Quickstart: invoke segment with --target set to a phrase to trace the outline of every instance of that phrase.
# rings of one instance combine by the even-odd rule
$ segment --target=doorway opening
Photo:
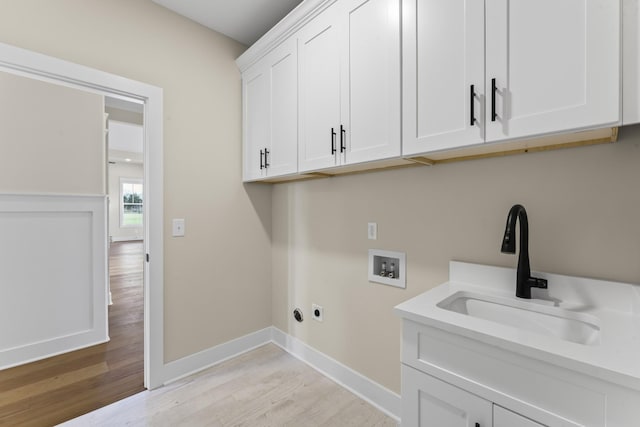
[[[143,317],[143,387],[152,389],[164,383],[163,328],[163,238],[162,234],[163,212],[162,143],[162,89],[154,86],[0,43],[0,71],[34,80],[77,89],[127,103],[135,104],[143,110],[144,159],[143,190],[143,207],[135,207],[139,202],[134,199],[127,207],[127,213],[135,213],[136,209],[142,209],[142,240],[138,241],[135,250],[143,259],[142,273],[138,270],[136,274],[142,277],[143,310],[136,315]],[[53,373],[60,365],[47,359],[38,361],[40,370],[52,373],[56,379],[47,383],[67,393],[65,398],[58,400],[66,405],[65,410],[76,411],[86,397],[105,398],[95,387],[99,381],[95,377],[103,374],[120,383],[129,381],[125,371],[132,367],[122,360],[110,366],[95,349],[108,344],[100,344],[74,352],[62,354],[70,359],[70,366],[77,368],[78,372]],[[101,230],[98,218],[102,221],[104,209],[104,197],[100,197],[101,191],[90,191],[76,196],[67,197],[62,194],[43,195],[45,202],[65,197],[65,203],[75,202],[80,215],[71,210],[73,221],[90,224],[85,227],[94,234],[85,236],[83,242],[88,245],[98,240],[92,240],[91,236],[106,235],[107,225]],[[15,383],[17,389],[22,367],[17,362],[1,372],[6,376],[12,377],[12,381],[2,381],[3,390]],[[53,394],[41,393],[27,404],[30,419],[36,416],[32,409],[46,406],[39,399],[52,400]],[[96,307],[105,307],[100,302],[107,290],[105,285],[87,295],[93,295]],[[13,405],[5,411],[0,410],[0,415],[10,413],[15,414],[18,407],[23,407],[25,402],[13,402],[3,399],[2,405]],[[93,284],[101,284],[103,268],[97,260],[93,265]],[[86,383],[96,392],[77,392],[71,386],[73,382]],[[23,204],[21,195],[7,195],[3,201],[4,205],[18,201]],[[124,344],[117,349],[124,352],[140,352],[137,348]],[[98,241],[93,248],[82,253],[100,254],[102,250]],[[29,209],[51,212],[51,205],[37,206]],[[68,215],[69,210],[65,207],[54,212],[57,216]],[[111,367],[125,369],[118,374],[108,374]],[[127,215],[129,221],[136,221],[135,215]],[[93,318],[93,325],[99,324],[101,319]],[[106,257],[97,256],[107,264]],[[57,251],[61,258],[65,251]],[[125,396],[116,396],[115,401]],[[18,211],[24,212],[20,204]],[[60,354],[62,350],[50,352]],[[62,110],[60,106],[53,110]]]
[[[119,348],[126,345],[127,351],[119,355],[122,359],[116,362],[127,364],[129,380],[126,386],[121,387],[122,395],[135,393],[144,388],[144,240],[145,236],[144,219],[145,206],[144,157],[144,104],[124,99],[105,96],[106,147],[108,164],[106,168],[106,177],[108,201],[107,217],[108,237],[108,263],[109,303],[108,314],[110,342],[107,347]]]

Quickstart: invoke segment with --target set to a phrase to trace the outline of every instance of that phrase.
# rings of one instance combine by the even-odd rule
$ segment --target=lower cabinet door
[[[494,405],[493,408],[494,423],[494,427],[544,427],[543,425],[496,405]]]
[[[435,378],[405,365],[402,365],[402,427],[492,427],[492,403],[477,396]]]

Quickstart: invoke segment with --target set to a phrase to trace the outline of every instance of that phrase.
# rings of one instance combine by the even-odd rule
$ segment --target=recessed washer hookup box
[[[406,254],[401,252],[397,252],[375,249],[369,249],[368,276],[368,281],[388,285],[401,288],[406,288]]]

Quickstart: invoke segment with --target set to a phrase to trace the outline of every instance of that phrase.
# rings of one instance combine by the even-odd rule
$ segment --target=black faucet
[[[515,254],[516,241],[515,236],[516,221],[520,219],[520,250],[517,269],[516,292],[517,297],[531,299],[531,287],[547,289],[547,280],[544,279],[531,277],[528,247],[528,221],[525,208],[521,205],[517,204],[510,209],[507,219],[505,231],[501,251],[503,253]]]

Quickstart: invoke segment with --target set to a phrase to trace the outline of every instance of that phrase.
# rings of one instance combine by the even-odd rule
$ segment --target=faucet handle
[[[547,289],[548,285],[548,281],[545,279],[540,278],[530,277],[529,282],[530,286],[538,288]]]

